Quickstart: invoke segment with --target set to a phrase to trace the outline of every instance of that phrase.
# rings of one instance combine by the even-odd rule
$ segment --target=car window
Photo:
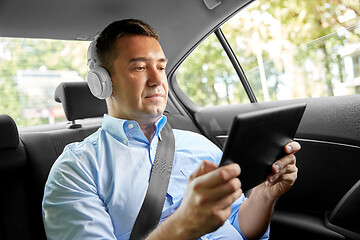
[[[352,1],[303,1],[281,0],[270,1],[260,0],[253,3],[226,22],[221,29],[236,55],[255,94],[258,101],[270,101],[274,100],[360,94],[360,8],[358,0]],[[199,67],[190,75],[182,74],[193,67],[194,62],[200,66],[206,66],[208,62],[219,61],[220,59],[207,53],[214,50],[203,48],[201,44],[185,61],[181,66],[177,77],[179,85],[188,96],[196,103],[202,106],[211,105],[218,105],[219,102],[213,101],[202,102],[198,100],[195,86],[189,89],[189,81],[199,81],[198,76],[209,79],[214,76],[218,79],[215,84],[209,81],[202,84],[209,84],[203,89],[210,88],[222,89],[219,85],[223,83],[238,84],[232,75],[227,76],[215,74],[203,67]],[[224,67],[232,67],[224,56],[221,60]],[[204,98],[217,99],[209,92],[204,92]],[[232,99],[239,99],[238,102],[244,102],[243,95],[235,95]],[[201,51],[206,57],[197,58]],[[211,41],[215,41],[213,35]],[[231,77],[231,81],[226,80]]]
[[[220,43],[214,34],[212,34],[189,56],[179,69],[177,75],[177,79],[178,83],[184,92],[197,104],[202,106],[211,105],[217,105],[250,102],[241,84],[237,75]]]
[[[84,81],[88,69],[86,65],[86,53],[89,42],[34,39],[6,38],[0,38],[0,113],[9,115],[13,117],[18,126],[22,127],[45,124],[50,124],[65,120],[65,116],[61,104],[54,101],[54,93],[56,88],[61,82],[70,81]]]

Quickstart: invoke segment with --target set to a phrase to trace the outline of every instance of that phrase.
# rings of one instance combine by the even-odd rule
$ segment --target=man
[[[113,89],[111,96],[106,99],[109,113],[104,117],[101,129],[81,142],[68,145],[51,170],[45,189],[43,204],[43,217],[48,239],[128,239],[145,195],[157,145],[167,118],[163,116],[167,100],[168,86],[165,70],[167,60],[158,41],[158,35],[149,25],[142,21],[130,19],[112,23],[104,29],[97,40],[96,48],[100,63],[110,73]],[[222,153],[215,145],[201,135],[185,131],[173,130],[175,138],[175,154],[172,172],[159,226],[150,233],[147,239],[219,239],[268,238],[268,227],[271,217],[275,200],[292,186],[297,176],[294,153],[300,149],[299,143],[293,142],[285,147],[286,156],[273,164],[273,173],[268,176],[268,180],[253,189],[250,197],[246,201],[241,189],[241,183],[237,177],[240,173],[240,168],[236,163],[218,168]]]

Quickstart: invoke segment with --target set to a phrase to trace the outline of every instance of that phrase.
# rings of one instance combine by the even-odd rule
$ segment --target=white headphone
[[[89,71],[87,75],[87,82],[91,92],[94,96],[100,99],[105,99],[111,96],[113,90],[112,83],[110,75],[105,68],[99,66],[99,61],[96,52],[96,40],[94,40],[89,46],[87,54],[87,64],[90,70]]]

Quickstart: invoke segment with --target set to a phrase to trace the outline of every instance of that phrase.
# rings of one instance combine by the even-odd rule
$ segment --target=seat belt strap
[[[153,166],[151,172],[149,184],[144,201],[137,217],[131,233],[130,240],[137,240],[144,239],[157,225],[161,216],[162,210],[166,195],[172,169],[174,159],[175,145],[175,141],[172,129],[169,123],[167,122],[161,132],[162,139],[159,141]]]

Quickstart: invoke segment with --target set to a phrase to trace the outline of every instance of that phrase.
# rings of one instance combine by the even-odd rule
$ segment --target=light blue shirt
[[[166,122],[165,115],[157,121],[154,137],[149,143],[136,122],[119,119],[104,115],[102,126],[98,131],[86,138],[83,142],[69,144],[64,150],[52,167],[45,187],[43,203],[43,219],[48,239],[129,239],[132,228],[145,196],[158,142],[161,137],[160,132]],[[203,136],[195,133],[174,129],[175,143],[175,152],[174,163],[160,222],[163,221],[179,207],[186,188],[189,175],[196,169],[200,162],[206,159],[219,164],[222,154],[221,150]],[[224,225],[215,232],[205,235],[200,239],[243,239],[238,223],[237,212],[245,198],[243,194],[232,206],[232,211],[231,215]],[[267,233],[263,238],[269,238]]]

